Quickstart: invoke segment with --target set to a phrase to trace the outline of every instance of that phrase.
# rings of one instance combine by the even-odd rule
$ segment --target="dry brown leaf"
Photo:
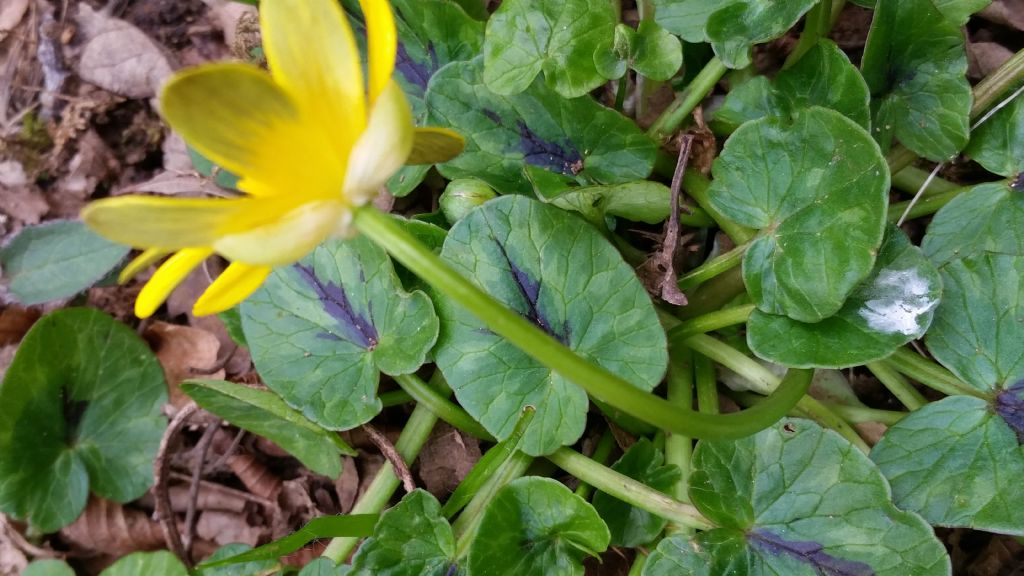
[[[147,192],[156,194],[189,197],[199,197],[220,195],[224,192],[208,179],[202,177],[195,173],[166,171],[158,174],[149,180],[136,184],[132,184],[118,191],[116,195],[141,192]]]
[[[28,0],[5,0],[0,7],[0,41],[3,41],[11,30],[20,23],[26,12],[29,4]]]
[[[40,310],[32,308],[26,308],[15,305],[11,305],[0,311],[0,346],[5,346],[17,343],[21,340],[24,335],[41,316]]]
[[[49,207],[41,191],[36,188],[30,181],[21,163],[14,160],[0,162],[0,212],[25,224],[37,224],[48,211]],[[8,232],[13,231],[21,226],[8,226]]]
[[[1013,52],[997,42],[969,42],[967,46],[967,52],[969,64],[967,74],[969,78],[979,79],[987,76],[998,68],[1012,56]]]
[[[152,550],[164,547],[164,537],[159,525],[150,519],[148,515],[138,510],[126,508],[119,504],[92,496],[81,516],[72,524],[60,530],[63,538],[78,548],[118,556],[125,555],[138,550]]]
[[[233,47],[236,41],[240,21],[244,18],[249,19],[257,14],[255,7],[228,0],[202,0],[207,6],[214,21],[221,30],[227,44]]]
[[[418,458],[418,475],[427,491],[442,500],[453,492],[481,456],[478,440],[462,433],[446,424],[436,426]]]
[[[343,469],[341,475],[335,481],[335,487],[338,498],[340,513],[345,514],[350,512],[355,503],[358,492],[360,477],[356,466],[355,461],[352,457],[346,456],[343,459]]]
[[[60,218],[76,218],[86,202],[92,195],[99,183],[108,180],[120,170],[119,162],[110,149],[94,129],[88,129],[77,141],[77,151],[66,168],[67,172],[56,183],[54,192],[48,196],[52,216]]]
[[[230,456],[227,460],[228,466],[248,490],[258,496],[272,501],[276,499],[281,490],[282,484],[281,480],[255,457],[251,454],[237,453]]]
[[[111,92],[132,98],[141,99],[155,96],[159,88],[173,71],[163,50],[154,43],[145,33],[126,21],[111,17],[103,12],[94,10],[84,1],[78,4],[77,22],[82,43],[80,56],[75,64],[76,71],[81,79]]]
[[[197,378],[222,379],[226,374],[218,365],[219,340],[213,334],[197,328],[160,322],[155,322],[148,327],[144,336],[150,344],[163,368],[167,382],[170,402],[178,408],[188,403],[189,399],[180,389],[180,383],[186,379]]]
[[[199,515],[196,527],[196,535],[201,539],[213,541],[220,545],[224,545],[232,543],[244,543],[255,547],[264,535],[266,528],[250,525],[247,521],[245,515],[236,513],[214,510],[206,510]]]
[[[0,513],[0,576],[20,576],[29,562],[24,554],[10,537],[7,530],[12,529],[7,522],[6,517]]]
[[[980,16],[988,20],[1014,28],[1017,30],[1024,30],[1024,0],[996,0],[980,12]]]

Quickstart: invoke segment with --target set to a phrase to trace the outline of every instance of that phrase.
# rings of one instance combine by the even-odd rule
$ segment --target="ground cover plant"
[[[150,116],[149,142],[127,139],[119,151],[179,147],[178,168],[147,168],[143,153],[119,187],[96,178],[65,218],[19,218],[0,251],[6,302],[0,325],[9,360],[0,389],[0,551],[0,574],[255,575],[781,574],[920,575],[1010,573],[1024,557],[1024,448],[1024,97],[1024,36],[1012,2],[961,1],[525,0],[264,0],[256,5],[209,1],[228,22],[233,59],[195,56],[175,74],[145,33],[104,9],[77,2],[73,17],[20,1],[0,10],[0,23],[77,21],[67,40],[81,81],[139,101],[133,125]],[[33,95],[5,149],[3,195],[71,187],[57,164],[28,161],[69,138],[63,117],[94,118]],[[982,33],[1003,51],[981,69],[970,39]],[[104,37],[140,42],[135,59],[103,53]],[[15,163],[27,188],[13,189]],[[163,23],[193,17],[169,11]]]

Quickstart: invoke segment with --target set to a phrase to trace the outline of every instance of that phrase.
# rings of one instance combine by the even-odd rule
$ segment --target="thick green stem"
[[[744,244],[736,247],[729,251],[706,261],[696,268],[689,271],[679,278],[678,284],[681,291],[691,290],[711,279],[740,265],[748,245]]]
[[[728,308],[709,313],[684,321],[668,331],[667,335],[670,345],[677,342],[681,343],[694,335],[703,334],[731,326],[745,323],[756,308],[752,303]]]
[[[860,435],[838,414],[825,405],[810,396],[804,396],[797,405],[797,409],[804,414],[817,422],[824,427],[834,430],[867,455],[870,451],[870,448]]]
[[[660,143],[676,132],[690,114],[711,91],[728,70],[724,64],[715,56],[704,67],[685,89],[679,94],[673,102],[655,121],[647,131],[648,136]]]
[[[591,456],[591,459],[601,464],[605,464],[610,456],[615,444],[614,436],[610,429],[606,429],[602,434]],[[574,493],[584,499],[588,499],[593,491],[593,486],[581,480]]]
[[[583,358],[530,322],[491,297],[458,273],[388,216],[369,206],[356,209],[354,223],[361,232],[387,251],[398,261],[438,291],[463,307],[485,323],[490,330],[503,337],[543,365],[558,373],[596,398],[624,412],[660,428],[698,438],[735,438],[755,432],[770,425],[789,409],[786,404],[792,399],[788,394],[772,394],[778,403],[772,403],[773,409],[755,413],[748,411],[732,414],[711,416],[694,412],[683,412],[663,399],[642,391],[606,369]],[[775,412],[785,407],[780,415]]]
[[[752,390],[763,395],[768,395],[777,387],[780,380],[776,375],[759,363],[740,351],[712,337],[702,334],[697,334],[684,340],[683,344],[696,352],[705,356],[728,368],[749,382]]]
[[[783,69],[789,68],[819,42],[820,38],[827,36],[832,26],[832,20],[831,15],[833,6],[831,0],[821,0],[805,15],[804,26],[796,46],[786,59],[783,65]]]
[[[692,410],[694,385],[693,354],[689,349],[683,349],[671,356],[667,377],[667,397],[669,402],[685,410]],[[670,495],[682,502],[689,502],[688,493],[688,485],[693,446],[693,438],[667,431],[665,439],[665,464],[676,465],[681,471],[680,478],[671,489]],[[692,533],[691,528],[670,524],[667,529],[669,533],[683,532]]]
[[[734,299],[745,291],[741,268],[736,267],[712,279],[698,288],[697,290],[687,294],[688,300],[688,306],[676,308],[675,313],[681,320],[691,319],[717,310]]]
[[[627,576],[642,576],[644,566],[645,566],[648,556],[637,548],[635,558],[633,563],[631,566]]]
[[[436,415],[450,425],[474,437],[489,441],[494,441],[493,437],[477,422],[464,411],[443,396],[414,374],[400,375],[393,377],[402,389],[418,403],[425,405]]]
[[[944,368],[906,348],[901,348],[883,361],[888,366],[930,388],[948,395],[964,395],[985,398],[984,393],[961,381],[954,375]]]
[[[711,205],[709,190],[711,184],[709,180],[698,172],[689,168],[684,174],[682,185],[687,194],[694,199],[697,203],[733,241],[737,245],[747,244],[755,235],[756,231],[742,226],[733,222],[718,211]]]
[[[883,362],[878,361],[867,363],[867,367],[892,394],[912,412],[927,404],[927,399],[918,391],[898,372]]]
[[[694,365],[698,407],[700,412],[706,414],[718,414],[720,411],[717,380],[713,362],[707,357],[701,354],[694,354]]]
[[[674,499],[639,482],[593,461],[579,453],[567,448],[561,448],[546,458],[556,465],[574,476],[594,486],[599,490],[627,503],[666,519],[678,525],[699,530],[707,530],[715,527],[694,506]]]
[[[378,397],[382,404],[382,406],[386,408],[403,404],[413,401],[413,398],[403,390],[395,390],[381,393],[380,393]]]
[[[894,425],[909,414],[906,412],[885,410],[831,403],[824,403],[825,406],[845,420],[853,424],[871,422],[878,422],[887,425]]]
[[[534,458],[516,450],[488,480],[472,499],[452,525],[453,531],[457,539],[456,546],[456,558],[461,558],[466,554],[475,537],[485,510],[499,490],[511,481],[524,475]]]
[[[428,407],[418,404],[408,419],[406,424],[394,448],[406,463],[411,463],[416,457],[429,437],[437,418]],[[360,498],[351,511],[350,514],[379,514],[387,505],[395,491],[401,483],[389,461],[380,468],[367,490]],[[341,563],[351,554],[361,538],[349,537],[333,538],[322,555],[337,563]]]
[[[916,194],[929,178],[930,173],[912,166],[909,166],[892,175],[892,186],[900,191],[911,194]],[[922,193],[921,198],[925,198],[943,193],[948,193],[961,187],[954,183],[939,177],[934,177]]]

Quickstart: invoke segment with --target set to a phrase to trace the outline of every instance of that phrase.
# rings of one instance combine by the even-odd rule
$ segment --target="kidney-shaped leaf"
[[[939,267],[953,260],[971,257],[986,252],[1024,256],[1024,187],[1017,189],[1003,181],[976,186],[953,199],[935,215],[922,242],[922,248],[927,256]]]
[[[466,148],[460,156],[437,167],[449,179],[468,177],[482,179],[501,193],[531,193],[533,189],[524,174],[524,164],[571,176],[579,175],[599,183],[613,184],[646,178],[650,174],[656,154],[654,143],[632,122],[613,110],[604,107],[588,97],[566,100],[538,80],[522,93],[507,97],[500,96],[487,89],[481,78],[482,59],[450,64],[437,73],[432,80],[427,95],[431,124],[451,127],[466,137]]]
[[[518,576],[526,574],[557,574],[561,576],[582,576],[584,572],[582,561],[586,555],[596,555],[605,550],[610,542],[608,529],[592,506],[560,483],[552,479],[539,477],[524,477],[511,482],[499,491],[481,519],[478,535],[471,546],[468,560],[469,572],[475,576]]]
[[[52,532],[74,521],[84,508],[89,491],[111,500],[126,502],[142,496],[152,484],[152,463],[166,424],[160,410],[167,398],[163,372],[148,346],[129,328],[96,309],[74,308],[55,312],[38,321],[26,335],[0,387],[0,510],[16,518],[24,519],[42,532]]]
[[[865,130],[837,112],[816,106],[796,112],[791,119],[769,117],[746,123],[734,133],[713,165],[714,180],[709,192],[713,206],[736,223],[763,230],[746,251],[743,263],[744,281],[755,304],[764,312],[785,315],[804,322],[817,322],[836,313],[853,290],[870,272],[883,237],[890,174],[877,145]]]
[[[835,433],[806,420],[786,419],[769,429],[737,441],[702,441],[695,450],[690,492],[693,503],[719,527],[689,539],[677,536],[662,542],[643,571],[644,576],[665,576],[683,573],[708,574],[811,576],[825,574],[857,576],[902,576],[906,574],[943,576],[950,573],[949,557],[927,523],[914,513],[901,511],[890,502],[887,483],[872,462],[855,447]]]
[[[488,202],[468,214],[451,229],[440,256],[491,295],[582,356],[610,370],[646,391],[655,388],[667,367],[667,345],[651,301],[630,266],[596,230],[566,212],[521,196],[506,196]],[[524,407],[532,404],[537,410],[520,447],[526,453],[540,456],[577,441],[584,429],[589,402],[585,391],[530,357],[490,330],[457,303],[442,297],[438,304],[443,326],[435,353],[437,363],[461,404],[497,439],[508,437]]]
[[[991,172],[1008,177],[1013,177],[1024,172],[1024,99],[1018,95],[1014,100],[998,111],[972,132],[970,142],[966,149],[965,153]]]
[[[707,21],[707,36],[716,54],[727,67],[734,68],[743,68],[751,64],[751,49],[753,45],[765,42],[780,37],[796,23],[804,13],[816,4],[818,0],[788,0],[781,2],[767,2],[760,0],[738,0],[724,6],[710,15]]]
[[[293,266],[275,269],[261,289],[241,305],[243,329],[258,371],[269,387],[312,421],[328,429],[348,429],[369,421],[382,408],[376,392],[380,372],[405,375],[419,369],[437,337],[438,321],[429,298],[422,292],[405,293],[385,252],[363,236],[327,242]]]
[[[101,572],[99,576],[188,576],[188,571],[176,556],[168,551],[162,550],[154,552],[136,552],[122,558]]]
[[[455,538],[449,523],[441,516],[441,506],[431,494],[422,490],[416,490],[405,496],[400,503],[382,514],[374,530],[374,535],[363,543],[353,559],[351,575],[356,576],[458,576],[462,573],[455,562]]]
[[[917,247],[911,245],[903,232],[893,227],[888,230],[888,235],[879,253],[873,274],[854,291],[837,314],[816,323],[803,323],[784,316],[755,311],[748,322],[747,333],[749,348],[762,358],[794,368],[829,367],[836,368],[859,365],[886,357],[907,342],[922,337],[930,325],[941,294],[941,281],[938,272]]]

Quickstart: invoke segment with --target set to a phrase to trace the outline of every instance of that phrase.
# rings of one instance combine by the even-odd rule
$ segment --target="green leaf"
[[[351,573],[351,567],[347,565],[336,565],[331,559],[320,557],[309,563],[299,572],[298,576],[344,576]]]
[[[875,12],[862,61],[862,72],[872,93],[873,125],[874,135],[887,153],[895,137],[910,150],[933,161],[945,161],[962,149],[968,142],[971,88],[966,78],[967,62],[964,37],[958,25],[948,21],[930,0],[903,0],[882,2]]]
[[[243,331],[240,311],[237,306],[217,314],[218,318],[222,321],[229,336],[235,344],[243,347],[248,348]]]
[[[382,409],[376,394],[380,371],[391,375],[412,373],[420,367],[437,338],[438,322],[429,298],[422,292],[405,293],[385,252],[363,236],[326,242],[295,265],[276,269],[261,288],[241,305],[244,332],[256,366],[264,381],[290,405],[314,422],[328,429],[349,429],[368,421]]]
[[[603,492],[597,492],[593,499],[593,506],[607,525],[610,532],[612,546],[634,547],[650,543],[659,535],[666,525],[666,520],[647,511],[634,507]],[[641,438],[612,466],[613,470],[645,484],[650,487],[663,492],[669,492],[681,478],[681,472],[676,465],[664,465],[664,454],[645,438]]]
[[[923,336],[930,324],[941,294],[941,281],[938,271],[898,228],[891,227],[881,248],[872,275],[854,291],[837,314],[816,323],[805,323],[756,310],[747,323],[747,341],[752,351],[759,357],[783,365],[800,368],[836,368],[860,365],[888,356],[899,347]]]
[[[548,85],[562,96],[571,98],[585,95],[606,81],[595,66],[594,55],[601,42],[612,37],[617,18],[612,2],[592,2],[588,0],[564,0],[557,2],[542,0],[504,0],[488,21],[483,49],[484,63],[483,81],[493,93],[510,96],[528,89],[542,70]]]
[[[1013,178],[1024,171],[1024,99],[1019,96],[998,111],[972,132],[970,142],[964,152],[992,173]]]
[[[195,171],[201,175],[211,179],[215,185],[225,189],[236,190],[240,177],[215,164],[210,160],[190,146],[187,146],[187,151]]]
[[[88,288],[106,276],[129,253],[129,247],[113,243],[95,234],[80,221],[55,221],[23,229],[0,250],[0,264],[4,280],[13,295],[21,304],[30,305],[71,297]]]
[[[1024,256],[1024,194],[1003,181],[976,186],[956,197],[935,215],[922,242],[922,248],[927,256],[939,267],[957,259],[968,258],[986,252]]]
[[[290,407],[276,395],[271,392],[229,382],[212,380],[190,380],[181,384],[181,389],[206,410],[241,428],[270,440],[297,458],[309,469],[334,479],[342,473],[340,454],[356,455],[356,451],[343,442],[337,433],[326,430],[311,422],[298,411]]]
[[[700,533],[688,542],[680,536],[661,544],[642,574],[646,576],[664,576],[677,573],[807,576],[826,574],[894,576],[950,574],[950,563],[944,548],[927,523],[914,513],[901,511],[889,501],[888,484],[866,455],[835,433],[806,420],[786,419],[771,428],[737,441],[701,441],[695,449],[690,494],[693,504],[720,527]]]
[[[868,88],[859,72],[850,62],[845,53],[829,40],[821,40],[793,66],[783,70],[770,82],[763,76],[756,77],[729,92],[721,108],[715,110],[713,119],[717,128],[724,132],[732,132],[744,122],[767,116],[787,116],[798,110],[812,106],[820,106],[838,111],[867,130],[870,123],[870,113]]]
[[[116,502],[127,502],[142,496],[153,483],[152,466],[166,423],[160,410],[167,398],[162,369],[146,344],[131,329],[95,309],[73,308],[52,313],[37,322],[24,338],[0,388],[0,510],[14,517],[25,520],[41,532],[53,532],[75,520],[85,506],[89,491]]]
[[[746,251],[743,263],[744,281],[755,305],[766,313],[785,315],[802,322],[817,322],[838,312],[850,294],[871,271],[884,232],[890,174],[877,145],[865,130],[836,111],[813,107],[795,112],[791,120],[771,117],[745,123],[734,133],[713,165],[714,178],[709,193],[713,206],[733,222],[763,230]]]
[[[642,180],[621,184],[601,186],[588,186],[568,189],[550,200],[551,204],[560,208],[579,212],[584,218],[593,223],[603,223],[606,216],[617,216],[633,221],[657,224],[668,218],[670,210],[670,189],[662,184],[646,180]]]
[[[680,37],[687,42],[695,44],[709,41],[706,33],[707,21],[712,14],[721,8],[731,4],[736,0],[653,0],[655,11],[655,22],[668,31]]]
[[[375,528],[373,537],[365,541],[353,558],[351,574],[361,576],[457,576],[462,573],[455,562],[455,538],[449,524],[441,515],[441,506],[432,495],[422,490],[415,490],[405,496],[399,504],[383,513]]]
[[[969,19],[970,15],[980,11],[991,3],[992,0],[933,0],[935,7],[949,20],[959,26],[966,24]],[[875,8],[876,0],[853,0],[853,3],[868,8]]]
[[[375,514],[351,514],[353,515],[322,516],[314,518],[301,528],[289,535],[254,549],[232,556],[202,563],[198,568],[206,570],[219,566],[248,562],[267,560],[275,560],[298,550],[307,544],[317,539],[340,537],[353,537],[362,538],[372,534],[373,528],[379,517]]]
[[[474,177],[485,181],[501,193],[531,194],[532,186],[523,174],[524,164],[545,169],[555,173],[586,178],[592,182],[610,184],[645,179],[651,172],[656,154],[655,144],[632,122],[613,110],[603,107],[590,98],[564,99],[538,80],[524,92],[510,97],[499,96],[486,88],[481,79],[482,59],[450,64],[435,75],[427,95],[431,124],[450,127],[464,135],[467,141],[465,151],[453,160],[437,167],[448,179]]]
[[[707,18],[706,34],[717,56],[727,67],[736,69],[748,67],[751,63],[751,49],[753,45],[769,41],[784,35],[819,0],[787,0],[783,2],[766,2],[762,0],[739,1],[726,3]]]
[[[278,566],[278,562],[272,559],[266,559],[250,562],[225,565],[218,567],[198,569],[196,576],[251,576],[270,575]],[[235,543],[222,546],[206,559],[205,562],[214,562],[232,557],[252,550],[251,545],[240,543]]]
[[[582,562],[586,555],[595,556],[606,549],[609,543],[608,529],[592,506],[555,480],[539,477],[525,477],[514,480],[500,490],[484,514],[479,527],[479,535],[471,545],[468,562],[469,572],[475,576],[518,576],[526,574],[557,574],[561,576],[582,576],[584,572]]]
[[[31,562],[22,573],[21,576],[75,576],[75,572],[67,563],[62,560],[52,559],[44,559]]]
[[[162,550],[154,552],[136,552],[122,558],[101,572],[99,576],[137,576],[141,575],[152,576],[188,576],[188,572],[184,565],[169,551]]]
[[[519,196],[505,196],[485,203],[458,222],[448,234],[441,256],[457,271],[588,360],[593,361],[645,390],[652,390],[663,377],[667,363],[666,340],[650,300],[630,266],[598,232],[562,210]],[[578,440],[585,428],[588,399],[584,390],[537,362],[494,333],[462,307],[447,298],[438,299],[443,328],[435,352],[437,363],[462,406],[499,440],[508,437],[525,405],[538,408],[520,449],[530,455],[544,455]]]
[[[610,79],[622,78],[628,66],[642,75],[660,81],[670,80],[682,65],[682,46],[678,38],[667,32],[652,20],[642,20],[636,30],[624,24],[616,25],[613,39],[609,38],[599,44],[594,56],[596,66],[603,77]]]

